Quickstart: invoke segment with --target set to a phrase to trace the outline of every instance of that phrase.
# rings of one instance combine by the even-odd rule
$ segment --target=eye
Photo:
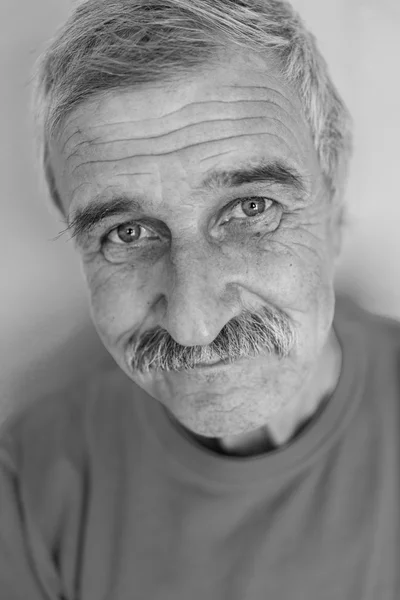
[[[263,197],[251,197],[242,199],[236,202],[232,209],[230,209],[227,218],[224,219],[222,223],[223,224],[232,220],[257,220],[261,217],[265,217],[266,213],[271,206],[275,204],[273,200]]]
[[[108,233],[106,237],[106,241],[115,244],[122,245],[133,244],[140,241],[145,238],[152,238],[152,233],[143,226],[137,223],[133,222],[129,222],[121,225],[113,229]]]

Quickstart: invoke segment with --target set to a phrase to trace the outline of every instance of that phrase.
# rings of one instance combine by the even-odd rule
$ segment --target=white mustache
[[[212,343],[207,346],[183,346],[177,343],[165,329],[157,328],[145,333],[131,345],[129,350],[128,363],[134,371],[147,373],[153,370],[177,371],[194,369],[197,364],[211,362],[217,359],[233,362],[240,358],[252,357],[267,353],[274,354],[281,358],[287,357],[297,341],[296,331],[287,315],[276,309],[264,308],[255,314],[247,310],[226,324]]]

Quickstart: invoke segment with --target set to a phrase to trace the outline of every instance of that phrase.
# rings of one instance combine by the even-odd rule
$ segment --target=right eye
[[[132,245],[136,244],[142,240],[154,237],[151,231],[139,224],[134,222],[130,222],[121,225],[111,230],[106,236],[104,241],[112,244],[123,245]],[[147,231],[148,235],[143,236],[143,232]]]

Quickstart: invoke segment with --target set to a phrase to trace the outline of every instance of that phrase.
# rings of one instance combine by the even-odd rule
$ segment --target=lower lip
[[[205,363],[201,363],[195,366],[196,371],[197,370],[203,370],[220,369],[224,367],[228,367],[243,361],[243,359],[239,360],[237,360],[233,362],[230,362],[226,360],[221,360],[215,363],[211,363],[209,364]]]

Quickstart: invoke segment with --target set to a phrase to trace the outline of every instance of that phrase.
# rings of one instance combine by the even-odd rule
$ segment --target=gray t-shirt
[[[334,326],[343,351],[343,367],[338,386],[329,401],[293,442],[278,450],[252,458],[222,456],[186,437],[168,417],[162,405],[133,384],[117,367],[58,396],[36,402],[3,424],[0,448],[0,600],[276,600],[394,600],[400,598],[400,401],[400,325],[394,321],[373,316],[353,306],[337,305]]]

